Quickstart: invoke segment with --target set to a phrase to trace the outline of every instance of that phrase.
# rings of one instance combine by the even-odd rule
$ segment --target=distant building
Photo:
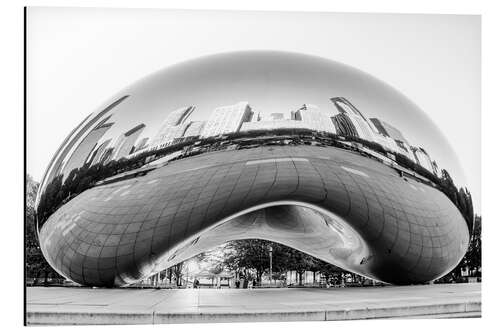
[[[376,128],[380,134],[385,137],[385,142],[390,144],[384,146],[390,149],[405,156],[414,162],[416,162],[415,158],[410,145],[400,130],[384,121],[377,118],[370,118],[370,120]]]
[[[111,161],[115,148],[111,145],[104,149],[102,156],[99,160],[100,163],[105,164],[106,164]]]
[[[124,133],[119,137],[114,145],[114,151],[111,159],[117,160],[130,154],[135,142],[143,130],[144,130],[145,126],[144,124],[139,124],[133,128],[128,131]]]
[[[137,142],[137,143],[133,148],[131,153],[139,151],[143,149],[147,146],[147,143],[149,139],[148,137],[145,137],[143,138]]]
[[[394,140],[397,146],[397,152],[405,156],[414,162],[416,162],[414,155],[411,150],[411,147],[403,141],[395,139],[396,140]]]
[[[260,113],[261,112],[253,112],[253,114],[250,120],[250,122],[255,122],[262,121],[263,119],[263,118]]]
[[[382,121],[376,118],[370,118],[370,120],[376,128],[380,134],[386,136],[386,137],[390,137],[389,133],[386,130],[382,123]]]
[[[202,133],[201,137],[208,137],[231,133],[239,131],[243,123],[251,120],[253,113],[248,102],[240,102],[233,105],[219,107],[214,109],[205,126]]]
[[[183,107],[170,112],[163,122],[160,130],[160,132],[162,127],[170,127],[179,125],[185,123],[194,110],[196,108],[193,106],[189,106],[187,107]]]
[[[283,119],[281,120],[265,120],[253,122],[247,122],[243,123],[241,127],[240,132],[262,130],[267,130],[282,129],[286,128],[288,129],[292,128],[309,129],[309,127],[305,122],[288,119]]]
[[[258,113],[254,113],[254,115],[251,121],[254,122],[263,121],[267,121],[284,120],[285,118],[284,114],[282,113],[267,113],[261,114],[260,112]]]
[[[409,146],[409,144],[405,137],[403,135],[401,131],[386,122],[376,118],[370,118],[371,121],[380,133],[395,140],[398,140],[404,143]]]
[[[113,123],[105,123],[110,117],[109,115],[99,123],[95,128],[91,130],[79,144],[73,152],[68,160],[64,166],[63,171],[66,177],[71,170],[82,167],[86,163],[89,158],[91,153],[97,145],[97,143],[101,138],[113,125]]]
[[[164,147],[175,143],[182,139],[185,133],[185,132],[189,125],[189,123],[186,123],[171,127],[161,138],[159,141],[155,142],[154,147],[159,148]]]
[[[110,143],[112,139],[108,139],[99,145],[99,147],[93,152],[91,157],[88,162],[91,166],[99,163],[102,162],[102,158],[106,149]]]
[[[308,128],[312,130],[328,132],[332,133],[336,133],[336,130],[331,120],[328,115],[320,111],[320,110],[316,105],[308,104],[304,104],[302,107],[295,111],[291,111],[291,119],[294,120],[303,122],[305,128]]]
[[[193,106],[186,107],[180,108],[169,113],[163,122],[159,129],[157,133],[153,138],[151,142],[150,147],[156,147],[170,144],[177,138],[181,138],[184,134],[185,131],[188,125],[187,120],[194,110],[196,108]]]
[[[375,134],[375,141],[387,150],[394,153],[399,152],[400,148],[397,144],[395,140],[387,136],[386,136],[379,133]]]
[[[188,124],[187,128],[184,133],[184,137],[195,137],[200,136],[207,122],[203,121],[192,121]]]
[[[355,126],[349,117],[344,113],[340,113],[330,118],[332,122],[333,123],[335,128],[338,135],[355,137],[359,137],[359,135],[357,131]]]
[[[354,126],[359,137],[365,140],[372,141],[376,142],[375,136],[376,130],[373,126],[363,114],[353,105],[344,97],[335,97],[330,99],[337,109],[341,114],[345,114],[350,120]]]
[[[270,116],[271,120],[283,120],[284,118],[284,114],[282,113],[271,113]]]
[[[429,171],[437,175],[437,163],[434,167],[433,162],[428,154],[423,148],[419,147],[411,147],[411,149],[415,157],[416,163],[423,167]]]

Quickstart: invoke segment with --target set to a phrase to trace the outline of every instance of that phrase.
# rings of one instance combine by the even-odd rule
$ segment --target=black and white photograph
[[[444,319],[479,320],[482,316],[481,57],[481,14],[335,12],[331,11],[282,11],[28,6],[24,8],[25,58],[25,122],[24,325],[136,325],[205,323],[335,321],[382,319]]]

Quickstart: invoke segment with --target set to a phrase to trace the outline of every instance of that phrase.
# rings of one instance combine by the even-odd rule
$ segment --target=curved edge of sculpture
[[[247,151],[217,152],[180,160],[136,178],[122,180],[90,188],[62,206],[47,220],[40,233],[41,248],[49,263],[62,275],[80,284],[111,287],[131,284],[208,249],[234,239],[259,238],[278,242],[295,248],[340,267],[376,280],[394,284],[424,283],[438,278],[454,268],[466,251],[469,239],[468,229],[460,212],[443,193],[418,179],[402,175],[389,166],[334,148],[309,147],[306,154],[299,147],[257,148]]]

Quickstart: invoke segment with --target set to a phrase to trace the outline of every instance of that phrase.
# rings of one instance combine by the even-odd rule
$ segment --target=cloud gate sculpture
[[[43,254],[53,268],[63,276],[82,285],[110,287],[132,284],[201,252],[231,240],[257,238],[278,242],[297,249],[347,270],[377,280],[393,284],[423,283],[439,278],[455,267],[467,250],[473,218],[472,202],[454,152],[438,129],[417,106],[385,83],[351,67],[318,57],[274,51],[248,51],[209,56],[181,63],[153,74],[126,88],[81,122],[67,137],[53,157],[42,180],[36,203],[38,237]]]

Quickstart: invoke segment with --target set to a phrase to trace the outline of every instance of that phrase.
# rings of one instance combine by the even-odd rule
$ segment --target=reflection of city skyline
[[[254,111],[249,102],[244,101],[233,104],[215,108],[207,120],[201,121],[189,120],[196,106],[184,106],[168,113],[154,136],[141,138],[141,134],[146,128],[146,124],[139,124],[126,131],[113,140],[107,139],[100,144],[98,142],[115,123],[106,123],[109,116],[92,129],[76,148],[63,169],[63,173],[67,173],[77,166],[85,163],[90,166],[136,155],[145,151],[153,151],[186,141],[220,136],[232,133],[285,129],[302,129],[320,132],[324,132],[347,138],[358,138],[378,144],[390,153],[397,153],[402,155],[433,173],[439,175],[437,164],[427,153],[425,149],[417,145],[413,146],[405,137],[401,131],[382,119],[372,117],[368,118],[346,98],[342,97],[329,98],[338,113],[332,116],[313,104],[304,104],[295,110],[290,110],[289,115],[279,112],[272,112],[266,113]]]

